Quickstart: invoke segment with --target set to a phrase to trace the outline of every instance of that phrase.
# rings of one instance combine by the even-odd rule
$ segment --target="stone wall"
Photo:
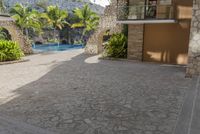
[[[4,17],[4,20],[0,18],[0,27],[2,27],[8,30],[10,35],[11,35],[12,40],[17,42],[19,43],[21,48],[25,54],[30,54],[32,53],[32,49],[31,44],[28,40],[23,34],[21,30],[15,25],[15,22],[9,19],[7,20],[6,21]]]
[[[128,27],[128,55],[127,53],[128,59],[135,60],[140,60],[140,61],[142,60],[143,46],[143,41],[144,29],[143,31],[144,25],[142,24],[130,24]]]
[[[140,61],[142,60],[143,46],[143,41],[144,29],[144,25],[142,24],[129,24],[128,29],[128,55],[127,53],[128,59],[134,60],[138,60]],[[129,6],[138,5],[144,5],[145,3],[145,1],[143,0],[129,0]]]
[[[112,5],[107,6],[104,12],[104,15],[100,18],[100,22],[98,27],[96,31],[94,33],[89,39],[86,45],[85,49],[85,53],[90,54],[94,54],[101,53],[103,50],[103,46],[102,48],[103,42],[103,38],[104,34],[108,29],[110,32],[110,34],[118,33],[122,32],[123,26],[123,25],[117,23],[117,0],[113,0],[111,4]],[[126,3],[124,2],[126,1],[122,0],[123,3]]]
[[[200,0],[194,0],[193,5],[193,15],[191,27],[190,39],[189,48],[189,52],[188,65],[186,75],[190,77],[193,75],[198,74],[200,74]]]

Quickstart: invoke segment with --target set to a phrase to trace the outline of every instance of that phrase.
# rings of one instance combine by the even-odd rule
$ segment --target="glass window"
[[[160,5],[171,5],[172,4],[172,0],[160,0]]]

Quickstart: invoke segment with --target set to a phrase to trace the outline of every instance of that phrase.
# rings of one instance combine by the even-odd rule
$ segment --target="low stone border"
[[[0,62],[0,65],[12,64],[16,63],[27,62],[31,60],[27,59],[22,59],[20,60],[12,61]]]
[[[138,62],[139,63],[143,61],[133,60],[132,60],[125,58],[120,58],[106,57],[99,57],[100,60],[110,60],[121,61],[125,61],[134,62]]]
[[[106,57],[99,57],[98,59],[102,60],[106,60],[121,61],[125,61],[130,62],[141,63],[152,64],[156,64],[162,66],[171,66],[178,67],[182,67],[186,68],[188,66],[186,65],[169,64],[163,63],[151,62],[145,61],[145,62],[137,60],[132,60],[125,58],[120,58]]]

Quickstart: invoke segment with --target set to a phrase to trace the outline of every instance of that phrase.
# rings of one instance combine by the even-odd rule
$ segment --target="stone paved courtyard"
[[[83,54],[83,50],[74,50],[65,52],[34,55],[25,57],[31,61],[17,64],[0,66],[0,134],[185,134],[188,129],[183,132],[179,132],[186,128],[193,128],[193,121],[196,121],[192,115],[196,115],[195,109],[198,104],[194,102],[198,97],[198,82],[196,78],[190,79],[185,78],[185,67],[171,66],[147,63],[141,63],[125,61],[118,61],[98,60],[96,56],[92,57]],[[188,134],[198,134],[199,130],[196,131]]]

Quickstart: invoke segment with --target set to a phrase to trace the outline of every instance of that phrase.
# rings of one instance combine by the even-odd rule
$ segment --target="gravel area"
[[[188,92],[196,87],[196,79],[185,79],[185,67],[170,66],[157,64],[123,61],[97,60],[98,56],[92,56],[84,55],[82,50],[73,50],[64,52],[33,55],[25,58],[31,60],[28,62],[5,65],[0,65],[0,134],[75,134],[174,134],[184,102],[187,97]]]

